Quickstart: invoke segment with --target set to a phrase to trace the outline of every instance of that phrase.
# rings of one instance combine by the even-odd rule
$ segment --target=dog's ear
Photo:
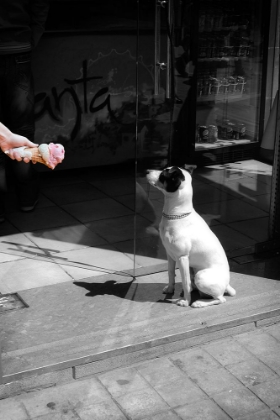
[[[192,176],[193,171],[198,167],[196,165],[192,165],[186,164],[184,165],[184,169],[190,173]]]

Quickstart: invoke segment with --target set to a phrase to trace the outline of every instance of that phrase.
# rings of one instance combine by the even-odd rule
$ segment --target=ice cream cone
[[[33,162],[38,162],[43,164],[49,168],[54,169],[57,165],[63,161],[65,154],[64,146],[60,144],[49,143],[51,144],[41,144],[37,147],[30,148],[23,146],[5,151],[5,153],[9,155],[11,151],[15,152],[16,151],[22,159],[27,158]]]
[[[25,148],[25,152],[31,153],[31,159],[34,163],[35,162],[41,163],[48,167],[50,167],[46,161],[44,160],[39,151],[39,148],[37,147],[33,147],[35,148]]]

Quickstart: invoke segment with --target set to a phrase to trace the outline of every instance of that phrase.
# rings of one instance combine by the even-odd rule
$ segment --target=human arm
[[[32,37],[31,41],[32,45],[32,48],[35,48],[39,42],[40,39],[43,33],[44,33],[46,21],[48,16],[49,6],[49,0],[31,0],[30,5],[30,15],[31,21],[30,25],[32,33]]]
[[[24,158],[24,160],[16,150],[12,150],[13,148],[17,148],[22,146],[31,147],[37,147],[38,145],[32,142],[25,137],[14,133],[10,131],[7,127],[0,122],[0,146],[1,150],[5,153],[5,152],[9,151],[8,155],[11,159],[20,161],[22,160],[26,163],[27,163],[31,160],[28,158]]]

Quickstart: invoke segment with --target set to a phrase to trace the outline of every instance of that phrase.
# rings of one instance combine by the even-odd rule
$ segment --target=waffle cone
[[[50,167],[47,163],[43,158],[40,153],[38,147],[33,147],[35,148],[25,148],[25,152],[26,151],[32,154],[31,161],[41,163],[48,167]]]

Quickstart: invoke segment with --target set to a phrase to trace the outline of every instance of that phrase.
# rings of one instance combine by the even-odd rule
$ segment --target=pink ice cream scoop
[[[63,161],[65,155],[65,151],[63,145],[59,144],[49,143],[51,144],[41,144],[39,147],[39,151],[42,157],[46,163],[46,165],[53,169],[60,163]]]

